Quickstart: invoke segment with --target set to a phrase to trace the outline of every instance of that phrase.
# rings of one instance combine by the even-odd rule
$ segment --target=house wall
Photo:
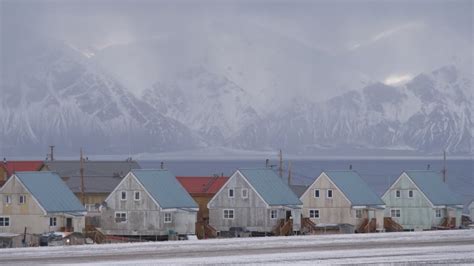
[[[62,213],[52,214],[45,214],[40,206],[31,195],[19,181],[16,177],[6,184],[0,193],[0,216],[5,216],[10,217],[10,227],[0,227],[0,232],[7,232],[23,234],[26,226],[28,234],[40,234],[52,231],[59,231],[61,228],[66,226],[66,215]],[[74,231],[81,232],[84,227],[84,216],[77,217],[67,216],[72,218]],[[19,204],[19,195],[26,195],[26,200],[25,204]],[[50,226],[50,217],[56,217],[56,226]],[[6,195],[11,195],[12,203],[8,205],[5,201]]]
[[[228,231],[232,227],[240,227],[249,231],[262,232],[271,232],[279,220],[285,218],[287,210],[291,211],[293,217],[300,217],[300,209],[289,209],[282,207],[272,207],[267,205],[251,187],[244,177],[242,177],[238,171],[230,177],[228,181],[209,203],[209,224],[219,231]],[[234,209],[234,219],[224,219],[224,209]],[[228,194],[229,187],[234,189],[234,197],[229,199]],[[241,195],[243,189],[248,189],[248,197],[243,199]],[[277,210],[277,217],[271,220],[271,209]],[[298,223],[297,229],[299,230],[299,218],[296,222]]]
[[[447,214],[446,208],[442,210],[442,217],[436,218],[435,215],[435,210],[430,203],[417,188],[414,183],[405,174],[401,176],[382,198],[386,205],[385,214],[386,218],[391,216],[391,209],[400,209],[400,213],[401,217],[391,217],[405,229],[414,230],[425,230],[429,229],[433,226],[439,225],[446,216]],[[413,199],[408,197],[409,189],[414,191]],[[396,198],[396,190],[401,190],[400,198]]]
[[[191,212],[180,210],[173,210],[169,211],[161,209],[132,175],[128,174],[106,201],[107,207],[103,207],[101,213],[101,228],[104,233],[110,235],[167,235],[171,232],[175,232],[178,234],[195,234],[195,225],[197,212]],[[127,212],[127,222],[115,222],[115,212]],[[172,223],[164,223],[164,212],[171,212],[172,218]],[[133,199],[135,191],[140,191],[141,199],[137,201]],[[127,200],[121,200],[121,191],[127,191]]]

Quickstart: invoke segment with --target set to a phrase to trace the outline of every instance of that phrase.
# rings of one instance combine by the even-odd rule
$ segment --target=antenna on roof
[[[54,148],[55,146],[53,145],[48,146],[50,147],[50,154],[49,154],[51,162],[52,161],[54,161]]]
[[[269,159],[266,159],[265,163],[265,167],[268,168],[269,168]]]
[[[84,206],[84,163],[82,148],[80,150],[80,168],[81,186],[81,202]]]
[[[353,168],[352,164],[349,165],[349,170],[352,170]]]
[[[3,159],[3,163],[6,164],[7,164],[7,160],[5,156]]]
[[[164,163],[163,160],[160,164],[160,169],[164,169]]]
[[[430,164],[427,164],[427,170],[430,170],[430,166],[431,168]]]
[[[443,182],[446,182],[447,169],[446,162],[446,150],[444,150],[443,155],[443,168],[442,172],[443,178]]]
[[[279,155],[279,174],[280,178],[283,178],[283,162],[282,151],[280,148]]]

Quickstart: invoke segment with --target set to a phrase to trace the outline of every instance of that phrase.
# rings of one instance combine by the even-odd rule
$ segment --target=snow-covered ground
[[[320,263],[324,264],[383,263],[459,263],[474,264],[474,230],[458,230],[456,231],[443,231],[367,234],[280,237],[273,237],[187,241],[94,245],[58,247],[24,248],[0,250],[0,263],[14,264],[52,263],[108,265],[127,264],[250,264],[258,263],[269,264],[311,264]]]

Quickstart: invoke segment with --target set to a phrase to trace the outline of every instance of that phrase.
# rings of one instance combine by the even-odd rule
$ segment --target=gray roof
[[[162,208],[198,208],[197,204],[177,180],[175,176],[169,170],[162,170],[149,169],[145,170],[132,170],[133,175],[136,176],[139,181]]]
[[[86,210],[82,205],[77,198],[66,185],[57,174],[51,172],[42,171],[38,172],[16,172],[15,175],[26,187],[47,213],[61,212],[85,212]]]
[[[259,168],[255,169],[237,169],[248,181],[268,205],[302,205],[302,203],[294,193],[282,179],[272,170],[268,168]]]
[[[296,196],[300,198],[304,193],[307,190],[308,186],[302,185],[290,185],[290,189],[294,192]]]
[[[447,184],[442,181],[442,177],[441,173],[433,171],[429,171],[423,170],[425,171],[404,171],[413,181],[418,187],[434,205],[462,205],[463,201],[461,197],[450,190]]]
[[[84,163],[84,191],[87,193],[109,193],[113,191],[115,187],[119,184],[123,177],[127,175],[132,169],[141,169],[140,165],[135,161],[96,161],[86,160]],[[58,173],[64,180],[70,189],[75,193],[81,192],[80,165],[80,160],[74,161],[45,161],[45,164],[50,171]]]
[[[335,184],[347,198],[351,201],[352,205],[384,205],[384,202],[380,198],[369,186],[360,176],[357,172],[353,171],[344,170],[340,171],[323,171]]]

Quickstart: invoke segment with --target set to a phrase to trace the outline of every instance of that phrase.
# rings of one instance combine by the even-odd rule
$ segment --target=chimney
[[[427,164],[427,170],[430,170],[430,166],[431,168],[430,164]]]
[[[54,161],[54,147],[56,146],[53,145],[48,146],[50,147],[50,160],[53,161]]]
[[[163,160],[160,164],[160,169],[164,169],[164,163]]]
[[[349,165],[349,170],[352,170],[353,168],[352,164]]]
[[[269,168],[269,159],[266,159],[265,164],[265,168]]]

